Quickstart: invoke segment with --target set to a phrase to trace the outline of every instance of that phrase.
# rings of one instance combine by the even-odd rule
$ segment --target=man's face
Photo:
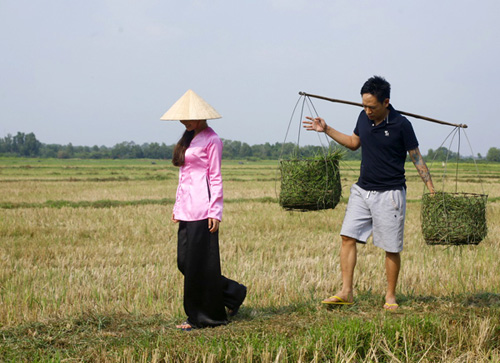
[[[389,98],[385,99],[383,103],[380,103],[377,98],[373,95],[369,93],[364,93],[366,94],[362,94],[362,103],[365,111],[369,119],[376,122],[380,122],[384,120],[387,115],[387,108],[389,105]]]

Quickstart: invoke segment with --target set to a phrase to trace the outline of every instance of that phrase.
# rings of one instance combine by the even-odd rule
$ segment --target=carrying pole
[[[463,128],[469,127],[465,124],[456,124],[450,123],[427,117],[411,113],[397,110],[400,114],[412,117],[421,119],[439,124],[451,126]],[[362,107],[364,106],[360,103],[330,98],[325,97],[306,93],[307,92],[299,92],[299,95],[316,98],[325,100],[333,102],[347,104]]]

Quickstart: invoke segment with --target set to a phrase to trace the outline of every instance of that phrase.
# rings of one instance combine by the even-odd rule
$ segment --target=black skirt
[[[178,239],[178,254],[177,261],[179,269],[184,276],[184,308],[188,318],[188,323],[195,328],[213,327],[229,323],[225,307],[231,310],[237,309],[242,303],[246,295],[246,287],[221,275],[218,235],[218,231],[211,234],[208,228],[208,219],[188,222],[183,221],[179,222]]]

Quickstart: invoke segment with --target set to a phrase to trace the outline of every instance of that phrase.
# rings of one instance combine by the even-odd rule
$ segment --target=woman
[[[176,328],[188,331],[195,328],[213,327],[228,324],[226,308],[230,316],[235,316],[246,295],[246,287],[221,275],[218,236],[219,225],[222,218],[223,202],[223,193],[221,173],[222,142],[216,133],[208,125],[206,120],[221,117],[213,108],[191,90],[190,90],[162,116],[162,120],[180,120],[186,129],[183,135],[175,147],[172,161],[174,165],[180,167],[179,180],[172,219],[175,223],[179,223],[178,238],[178,267],[184,276],[184,308],[188,319]]]

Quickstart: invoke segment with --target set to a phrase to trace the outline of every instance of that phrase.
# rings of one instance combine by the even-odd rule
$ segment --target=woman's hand
[[[180,222],[176,219],[175,218],[175,217],[173,213],[172,212],[172,217],[171,218],[172,222],[176,223]]]
[[[215,233],[219,228],[219,225],[220,221],[216,219],[212,218],[208,218],[208,226],[209,230],[211,233]]]

